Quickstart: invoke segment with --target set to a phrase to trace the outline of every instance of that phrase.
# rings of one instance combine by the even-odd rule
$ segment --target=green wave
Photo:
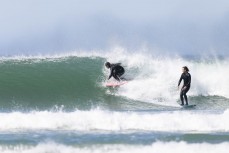
[[[102,71],[103,65],[105,59],[99,58],[91,58],[67,57],[69,58],[55,59],[46,59],[38,60],[34,59],[22,60],[11,60],[3,61],[0,65],[0,101],[1,107],[35,107],[42,108],[51,107],[55,105],[67,105],[79,103],[83,107],[84,104],[81,102],[95,101],[100,99],[98,98],[104,95],[103,89],[98,82],[102,79],[103,75]]]

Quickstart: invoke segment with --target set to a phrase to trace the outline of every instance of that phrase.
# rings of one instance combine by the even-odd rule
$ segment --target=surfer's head
[[[108,69],[109,68],[111,67],[111,64],[108,62],[106,62],[105,65]]]
[[[189,72],[189,70],[187,66],[183,66],[185,67],[181,67],[183,68],[183,72]]]

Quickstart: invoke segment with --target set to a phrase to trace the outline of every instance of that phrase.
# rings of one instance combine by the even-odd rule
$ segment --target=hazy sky
[[[0,55],[28,54],[57,52],[65,52],[82,49],[86,50],[97,49],[105,50],[113,46],[119,45],[133,50],[144,45],[154,48],[158,48],[170,52],[177,52],[183,54],[196,54],[213,51],[219,54],[229,54],[229,0],[0,0]]]

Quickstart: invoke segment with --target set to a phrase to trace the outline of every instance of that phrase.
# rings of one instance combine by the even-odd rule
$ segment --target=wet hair
[[[187,66],[185,66],[183,67],[185,71],[189,72],[189,70]]]
[[[111,64],[108,62],[106,62],[105,65],[108,69],[109,68],[111,67]]]

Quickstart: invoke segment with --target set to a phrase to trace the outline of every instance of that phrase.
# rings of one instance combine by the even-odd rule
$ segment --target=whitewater
[[[207,152],[224,152],[228,151],[229,135],[229,89],[228,85],[229,81],[228,58],[216,56],[200,56],[160,55],[144,52],[128,52],[120,47],[106,53],[99,51],[90,52],[80,51],[63,54],[6,56],[0,57],[0,106],[0,151],[4,153],[25,152],[48,152],[53,153],[86,152],[106,152],[110,153],[135,152]],[[182,66],[188,66],[192,77],[191,89],[188,93],[190,104],[197,104],[195,108],[185,109],[179,105],[179,92],[177,86]],[[109,72],[103,65],[107,61],[114,63],[121,62],[126,71],[124,77],[128,79],[128,83],[117,88],[108,88],[104,85]]]

